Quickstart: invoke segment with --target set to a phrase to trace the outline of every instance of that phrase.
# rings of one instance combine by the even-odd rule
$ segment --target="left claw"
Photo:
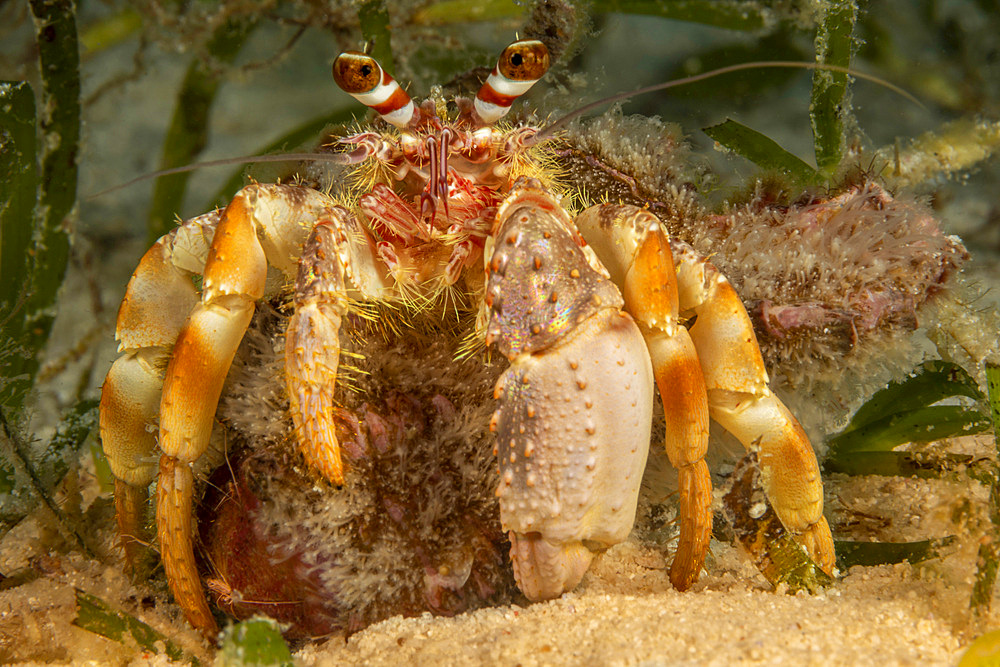
[[[706,556],[712,524],[710,476],[705,461],[709,414],[748,447],[759,447],[766,492],[780,520],[828,573],[833,568],[833,542],[822,512],[822,487],[815,455],[800,426],[772,392],[749,317],[731,285],[707,262],[683,244],[670,242],[656,216],[635,207],[607,205],[590,208],[573,222],[536,180],[519,181],[498,212],[493,255],[487,261],[488,342],[495,341],[512,364],[496,386],[501,405],[491,425],[497,432],[501,479],[498,489],[503,526],[510,531],[517,581],[529,599],[554,597],[578,584],[593,552],[624,540],[631,528],[649,440],[654,377],[666,412],[666,452],[680,475],[681,535],[669,578],[677,589],[686,590],[697,580]],[[681,314],[697,317],[690,329],[681,324]]]
[[[529,599],[552,598],[576,586],[595,552],[622,541],[631,530],[649,442],[652,412],[652,373],[642,337],[632,318],[620,310],[622,299],[608,278],[590,267],[569,220],[561,210],[551,206],[551,197],[530,183],[507,198],[498,215],[497,249],[488,265],[491,320],[487,329],[513,363],[496,385],[501,404],[491,427],[497,431],[501,478],[498,490],[503,528],[510,532],[515,573],[519,586]]]

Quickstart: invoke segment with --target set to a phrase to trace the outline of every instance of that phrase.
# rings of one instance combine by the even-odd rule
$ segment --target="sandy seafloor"
[[[996,626],[996,617],[972,624],[968,609],[975,559],[976,539],[964,539],[938,557],[919,564],[852,568],[833,586],[816,595],[775,592],[738,548],[714,540],[704,575],[689,593],[673,591],[667,577],[668,557],[662,549],[631,539],[598,558],[578,589],[554,601],[487,608],[451,617],[390,618],[345,638],[340,636],[295,648],[297,664],[425,665],[730,665],[773,664],[812,665],[954,665],[970,641],[984,629]],[[212,651],[183,620],[176,605],[149,588],[137,592],[115,563],[102,563],[40,547],[50,536],[36,520],[28,520],[0,543],[0,571],[10,572],[29,564],[40,578],[0,594],[0,663],[91,664],[165,664],[166,656],[143,653],[72,626],[75,586],[135,615],[198,657],[211,663]],[[885,478],[828,479],[828,513],[836,524],[850,505],[856,517],[895,516],[895,527],[878,530],[883,539],[904,540],[959,532],[955,516],[964,503],[984,504],[984,489],[973,483]],[[110,532],[97,538],[110,541]]]
[[[662,554],[628,542],[606,553],[577,590],[551,602],[484,609],[454,617],[391,618],[344,639],[337,637],[300,648],[294,656],[299,664],[582,665],[666,664],[953,665],[971,637],[967,614],[969,582],[951,568],[972,563],[962,557],[917,568],[906,565],[853,568],[837,585],[817,595],[775,593],[733,547],[717,545],[708,571],[690,593],[676,593],[668,583]],[[164,664],[166,657],[142,654],[74,627],[73,586],[80,587],[126,608],[203,659],[210,657],[205,644],[177,618],[178,608],[162,601],[138,606],[119,568],[71,557],[50,556],[43,559],[49,574],[31,583],[0,594],[0,662],[64,664]]]

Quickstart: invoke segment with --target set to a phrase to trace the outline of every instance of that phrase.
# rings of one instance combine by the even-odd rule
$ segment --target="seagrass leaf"
[[[201,665],[196,658],[186,653],[175,644],[150,626],[131,615],[116,609],[103,600],[80,589],[75,589],[77,615],[73,622],[75,626],[128,646],[135,645],[154,654],[159,653],[157,643],[162,643],[163,650],[170,659],[177,661],[189,661],[191,665]]]
[[[820,179],[819,174],[809,164],[787,151],[767,136],[732,119],[728,119],[722,123],[702,129],[710,138],[729,150],[749,160],[764,169],[777,171],[789,176],[801,184],[817,183]]]

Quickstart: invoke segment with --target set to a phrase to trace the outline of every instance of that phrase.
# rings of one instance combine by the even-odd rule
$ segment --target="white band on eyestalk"
[[[415,114],[415,106],[412,100],[409,100],[403,108],[387,113],[381,113],[380,115],[383,120],[399,128],[405,128],[409,125]]]
[[[474,101],[474,108],[479,117],[484,124],[489,125],[494,123],[508,113],[510,106],[501,106],[481,100],[478,96]]]
[[[514,100],[529,90],[538,80],[526,81],[517,81],[508,79],[494,69],[474,100],[474,107],[481,120],[487,124],[492,124],[508,113]]]
[[[397,127],[405,128],[414,116],[415,106],[409,96],[393,78],[383,71],[383,79],[371,92],[352,94],[358,101],[373,109],[387,122]]]
[[[524,81],[509,79],[495,69],[488,78],[486,84],[490,86],[497,94],[516,98],[527,92],[539,79]]]

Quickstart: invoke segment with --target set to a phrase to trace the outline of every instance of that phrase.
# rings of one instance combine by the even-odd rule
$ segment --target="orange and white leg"
[[[253,314],[255,301],[264,295],[267,272],[267,261],[259,239],[255,218],[259,216],[260,192],[247,188],[240,192],[224,211],[216,231],[205,266],[201,300],[194,306],[174,345],[173,354],[167,367],[160,407],[160,447],[162,451],[157,489],[157,526],[162,558],[171,590],[190,623],[210,636],[218,630],[202,589],[193,553],[192,532],[192,503],[194,480],[191,466],[207,449],[221,390],[233,358]]]
[[[155,432],[163,381],[163,372],[175,341],[198,297],[192,278],[194,274],[201,273],[219,216],[218,211],[190,220],[161,238],[146,252],[132,276],[118,314],[116,332],[122,354],[112,366],[103,385],[100,406],[100,431],[104,450],[115,478],[116,518],[128,568],[134,572],[150,538],[145,531],[145,510],[148,499],[148,487],[157,474],[158,451]]]
[[[193,464],[207,449],[218,401],[234,355],[251,320],[256,302],[266,293],[269,264],[284,273],[283,282],[295,274],[301,247],[316,222],[328,217],[335,208],[325,194],[297,186],[255,185],[243,189],[223,212],[205,263],[202,295],[179,334],[166,372],[160,408],[160,447],[162,451],[158,489],[157,522],[162,557],[172,591],[192,625],[211,635],[217,630],[201,585],[193,552],[192,529]],[[351,250],[342,244],[335,249],[342,266],[350,265]],[[337,463],[319,466],[336,481]],[[335,341],[337,331],[321,332]],[[298,403],[298,410],[309,409]],[[362,284],[367,276],[358,277]]]
[[[161,240],[144,258],[133,277],[119,316],[119,335],[125,354],[112,368],[102,394],[101,428],[107,454],[120,484],[119,521],[124,535],[136,535],[148,484],[156,473],[157,443],[149,431],[158,416],[160,457],[157,508],[157,524],[162,556],[171,588],[190,622],[210,635],[216,628],[201,587],[193,555],[191,513],[194,474],[192,467],[209,451],[216,407],[232,359],[252,316],[255,302],[273,281],[275,289],[294,277],[302,244],[317,221],[333,209],[332,201],[320,192],[296,186],[253,185],[243,189],[225,210],[191,221]],[[367,247],[339,249],[362,297],[384,288],[384,278]],[[199,298],[191,278],[195,272],[204,275],[203,290]],[[344,229],[345,236],[364,235],[357,229]]]
[[[835,557],[832,535],[823,514],[823,490],[816,456],[802,428],[781,401],[768,389],[768,378],[751,323],[744,307],[732,286],[718,270],[683,242],[671,241],[677,268],[681,314],[690,313],[697,317],[690,333],[700,358],[707,388],[710,416],[748,447],[759,451],[764,489],[779,519],[825,571],[832,573]]]
[[[704,459],[707,449],[709,415],[706,388],[695,346],[686,328],[678,322],[678,295],[675,270],[668,239],[658,219],[647,211],[630,206],[602,205],[585,210],[577,219],[577,226],[615,281],[622,289],[626,309],[636,320],[648,348],[657,385],[660,391],[666,422],[666,451],[673,466],[678,469],[680,498],[680,533],[677,550],[670,572],[671,583],[679,590],[686,590],[698,579],[707,551],[712,529],[711,478]]]
[[[162,557],[172,591],[191,624],[212,635],[216,630],[198,574],[193,552],[191,513],[193,478],[190,467],[206,450],[218,401],[232,360],[252,317],[255,303],[266,292],[269,265],[282,272],[281,285],[299,272],[299,258],[304,242],[308,250],[301,272],[295,305],[303,311],[292,317],[286,355],[286,372],[299,445],[309,463],[336,484],[342,481],[339,451],[325,407],[331,401],[339,353],[338,328],[346,297],[345,278],[358,298],[379,298],[390,286],[385,272],[374,257],[372,246],[357,221],[320,192],[298,186],[254,185],[243,189],[223,212],[205,263],[202,295],[178,337],[166,373],[160,409],[160,478],[158,486],[157,523]]]

